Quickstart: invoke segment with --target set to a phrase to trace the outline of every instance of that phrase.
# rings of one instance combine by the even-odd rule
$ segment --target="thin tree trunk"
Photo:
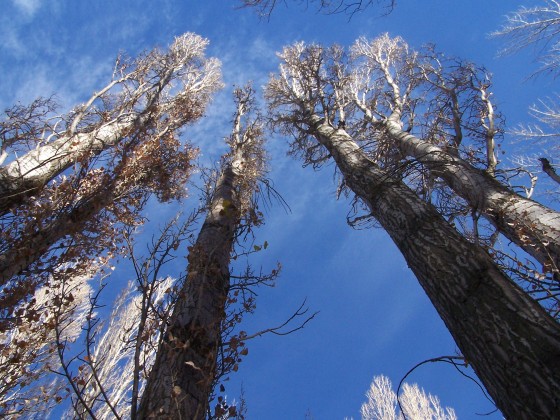
[[[370,161],[346,132],[323,123],[318,115],[308,115],[308,122],[316,139],[329,150],[345,179],[346,184],[369,206],[372,214],[389,234],[401,252],[451,333],[466,359],[471,365],[506,418],[525,419],[554,419],[560,411],[560,327],[541,307],[500,271],[490,257],[479,247],[469,242],[441,217],[434,207],[422,200],[401,181],[393,178]]]
[[[238,148],[234,159],[224,170],[218,182],[211,204],[210,209],[194,246],[190,248],[188,274],[171,317],[167,332],[159,349],[143,395],[139,411],[139,419],[183,419],[196,420],[205,418],[208,406],[208,399],[214,377],[218,350],[221,334],[221,324],[225,315],[225,304],[229,288],[229,269],[230,257],[234,244],[236,232],[240,222],[240,205],[238,192],[235,186],[237,177],[241,175],[239,164],[242,160],[242,150]]]
[[[482,213],[498,230],[542,264],[545,269],[556,271],[560,269],[560,213],[513,192],[483,171],[473,167],[467,162],[427,142],[421,140],[402,129],[400,122],[396,122],[389,118],[385,123],[387,131],[402,153],[416,159],[423,164],[435,175],[442,178],[455,193],[467,201],[472,208]]]

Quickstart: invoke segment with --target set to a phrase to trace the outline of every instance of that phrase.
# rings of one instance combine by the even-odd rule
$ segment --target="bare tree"
[[[441,407],[439,399],[435,396],[428,394],[416,384],[410,385],[405,383],[402,388],[402,392],[399,398],[403,413],[399,412],[396,393],[393,391],[390,379],[382,375],[374,377],[369,389],[366,393],[367,401],[362,404],[360,411],[363,420],[395,420],[399,419],[420,420],[430,419],[433,420],[456,420],[457,418],[453,409]]]
[[[299,43],[283,49],[279,74],[271,77],[265,92],[271,114],[271,124],[282,133],[292,136],[292,153],[303,158],[305,163],[318,165],[332,158],[343,178],[343,182],[393,239],[451,333],[460,349],[505,415],[514,418],[550,418],[559,406],[560,382],[558,361],[560,353],[560,326],[541,307],[499,270],[495,263],[482,248],[468,241],[443,219],[433,206],[420,198],[398,178],[398,173],[386,171],[375,163],[342,127],[334,128],[329,116],[336,98],[326,81],[325,50],[318,46]]]
[[[220,86],[220,63],[215,59],[204,57],[204,51],[209,41],[190,32],[176,38],[167,51],[155,49],[132,60],[121,56],[116,61],[112,81],[83,104],[74,109],[69,115],[61,116],[51,115],[57,105],[51,100],[38,99],[28,107],[18,106],[6,111],[8,117],[0,125],[2,161],[13,152],[14,156],[0,170],[0,214],[4,214],[26,197],[37,194],[50,180],[73,165],[87,166],[88,161],[102,152],[122,142],[129,144],[141,141],[145,138],[145,134],[157,124],[160,133],[167,132],[171,133],[201,117],[211,96]],[[23,151],[27,151],[22,157],[16,156]]]
[[[50,102],[39,101],[26,108],[19,108],[12,112],[3,127],[3,143],[15,149],[31,145],[32,149],[19,159],[12,160],[3,168],[1,184],[8,189],[4,196],[9,204],[0,221],[2,228],[0,235],[0,266],[1,308],[8,313],[58,266],[86,264],[89,255],[115,254],[122,236],[117,224],[141,223],[140,209],[153,193],[163,202],[185,195],[184,184],[190,173],[196,149],[178,138],[180,128],[200,118],[213,92],[221,86],[218,60],[204,58],[204,51],[207,41],[192,33],[177,38],[167,52],[154,51],[133,61],[119,60],[112,82],[69,116],[51,125],[45,107],[50,107]],[[28,132],[22,135],[22,127]]]
[[[234,245],[245,224],[249,226],[258,221],[252,202],[258,180],[264,173],[264,152],[262,148],[262,128],[259,119],[243,124],[242,120],[253,109],[253,88],[248,87],[236,90],[234,94],[237,108],[233,123],[233,131],[228,143],[232,151],[224,158],[222,171],[213,191],[206,219],[195,243],[189,250],[187,275],[161,344],[143,396],[138,418],[159,418],[163,419],[180,418],[203,419],[208,411],[208,399],[215,376],[220,340],[220,330],[225,314],[225,307],[230,286],[230,274],[229,265]]]
[[[491,99],[489,75],[482,69],[477,69],[473,64],[447,58],[428,49],[420,53],[411,50],[401,38],[391,38],[386,34],[374,40],[359,39],[352,48],[353,59],[346,86],[348,99],[371,125],[365,141],[374,138],[373,157],[383,164],[403,165],[403,158],[409,157],[425,166],[430,172],[428,176],[430,185],[424,185],[428,194],[436,181],[441,179],[476,212],[487,218],[497,230],[540,262],[547,272],[558,272],[560,265],[560,213],[518,194],[497,179],[508,175],[497,168],[496,137],[500,134],[499,116]]]

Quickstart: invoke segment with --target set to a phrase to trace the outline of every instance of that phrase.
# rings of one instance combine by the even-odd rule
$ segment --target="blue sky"
[[[190,30],[210,39],[208,54],[222,60],[225,89],[217,95],[203,122],[187,130],[184,136],[200,146],[207,162],[216,161],[224,150],[223,137],[228,134],[232,110],[231,86],[253,80],[256,87],[262,86],[278,64],[275,54],[282,46],[298,40],[349,45],[359,36],[375,37],[383,32],[402,36],[412,47],[434,42],[440,51],[485,65],[494,75],[494,98],[510,127],[527,120],[526,108],[554,88],[553,81],[544,77],[524,81],[538,66],[532,62],[530,51],[512,57],[496,58],[501,41],[488,39],[488,33],[500,27],[505,13],[535,2],[474,0],[459,2],[444,0],[400,0],[392,15],[379,17],[379,9],[370,8],[349,20],[347,15],[324,15],[298,4],[280,5],[268,21],[259,19],[251,9],[234,10],[234,0],[93,0],[3,0],[0,17],[0,105],[3,109],[15,103],[55,94],[66,110],[86,99],[110,79],[113,61],[120,50],[132,55],[158,45],[167,46],[174,37]],[[227,385],[229,399],[236,398],[243,383],[250,419],[303,419],[308,411],[316,419],[359,418],[359,409],[373,375],[386,374],[396,384],[411,367],[425,359],[457,353],[456,346],[388,236],[381,229],[353,230],[345,223],[350,204],[344,199],[337,201],[332,164],[316,172],[285,156],[287,140],[271,135],[269,145],[273,157],[270,177],[292,210],[289,214],[277,205],[267,213],[267,225],[258,231],[257,241],[271,244],[252,261],[255,266],[271,267],[279,260],[284,268],[276,288],[261,291],[256,315],[243,328],[252,332],[281,323],[306,297],[309,308],[320,313],[305,329],[287,337],[266,336],[249,343],[249,355]],[[454,407],[460,419],[470,419],[494,410],[476,386],[447,365],[431,364],[418,369],[408,380],[439,396],[443,405]],[[147,218],[161,222],[161,209],[152,208]],[[506,137],[506,150],[513,152],[520,144],[509,145]],[[124,285],[129,278],[113,279]],[[498,413],[484,418],[501,418]]]

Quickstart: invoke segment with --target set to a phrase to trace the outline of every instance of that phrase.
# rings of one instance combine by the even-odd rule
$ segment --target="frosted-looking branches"
[[[405,383],[401,394],[399,398],[403,412],[399,411],[396,393],[393,391],[391,381],[386,377],[381,375],[374,378],[366,394],[367,400],[362,406],[360,411],[363,420],[398,420],[402,419],[411,420],[456,420],[457,418],[453,409],[447,407],[443,408],[440,403],[439,399],[435,396],[428,394],[416,384],[410,385]]]
[[[530,46],[534,46],[540,48],[538,59],[543,65],[540,71],[550,72],[557,77],[560,67],[560,42],[556,39],[560,33],[560,3],[556,0],[544,0],[543,4],[538,6],[530,7],[521,6],[518,10],[507,15],[505,24],[491,35],[508,38],[506,45],[501,54],[510,54]]]
[[[89,297],[92,291],[89,281],[100,267],[93,264],[85,273],[69,276],[67,271],[71,271],[72,267],[61,268],[50,277],[49,284],[36,290],[29,303],[23,304],[14,311],[10,324],[15,325],[0,335],[0,416],[20,415],[35,412],[47,411],[56,403],[62,400],[66,394],[62,378],[50,373],[57,367],[57,356],[56,349],[58,344],[68,346],[75,342],[82,333],[89,307]]]

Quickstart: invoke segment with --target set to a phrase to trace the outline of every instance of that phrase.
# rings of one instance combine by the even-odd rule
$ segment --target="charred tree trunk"
[[[405,155],[415,158],[436,176],[441,177],[455,193],[467,201],[472,208],[480,212],[504,235],[542,264],[545,270],[557,272],[560,268],[560,213],[513,192],[484,171],[475,168],[463,160],[427,142],[421,140],[402,129],[400,123],[389,119],[385,124],[388,133]]]
[[[399,180],[393,178],[370,161],[347,133],[322,123],[320,116],[308,114],[307,121],[313,135],[331,153],[347,184],[369,207],[371,213],[389,234],[403,255],[466,358],[506,417],[518,419],[553,419],[560,411],[560,326],[533,300],[499,270],[489,256],[479,247],[469,242],[444,220],[432,206],[422,200]]]

